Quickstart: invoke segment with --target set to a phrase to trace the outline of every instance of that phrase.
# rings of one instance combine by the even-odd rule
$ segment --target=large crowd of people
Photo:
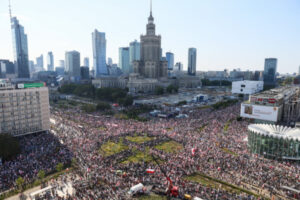
[[[295,187],[299,180],[300,169],[298,164],[266,159],[250,153],[247,148],[247,121],[236,121],[239,114],[239,105],[234,105],[221,110],[203,109],[193,110],[187,119],[152,119],[146,122],[141,122],[133,120],[123,120],[112,117],[107,117],[99,113],[93,114],[86,114],[77,109],[60,110],[53,108],[52,113],[53,124],[51,133],[23,138],[24,149],[22,153],[16,160],[4,163],[0,168],[0,191],[14,187],[15,180],[19,175],[29,181],[36,176],[39,170],[51,171],[57,163],[68,163],[73,156],[77,161],[77,169],[73,171],[77,176],[71,182],[75,192],[68,198],[77,199],[129,199],[128,192],[131,187],[139,183],[163,190],[167,188],[168,183],[161,169],[162,168],[178,188],[180,196],[187,194],[205,199],[258,199],[255,196],[241,192],[229,191],[228,187],[214,186],[196,183],[188,180],[187,177],[198,174],[204,174],[209,177],[229,183],[270,198],[274,196],[297,198],[294,193],[284,190],[282,186]],[[162,161],[159,166],[152,162],[122,162],[134,154],[133,149],[145,152],[145,148],[149,149],[147,152]],[[110,141],[119,142],[121,137],[128,149],[108,156],[99,152],[100,147]],[[155,146],[171,140],[181,143],[183,148],[177,152],[169,153],[155,148]],[[134,136],[137,134],[146,135],[155,139],[141,144],[127,140],[125,136]],[[152,169],[155,173],[148,174],[145,169]]]

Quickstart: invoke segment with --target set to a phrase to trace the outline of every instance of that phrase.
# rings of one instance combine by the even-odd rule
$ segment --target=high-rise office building
[[[300,67],[299,65],[298,74],[299,76],[300,74]]]
[[[86,57],[84,59],[84,66],[89,68],[90,64],[89,63],[89,59],[90,58]]]
[[[43,55],[41,54],[40,56],[36,58],[36,68],[40,70],[42,70],[44,66],[44,64]]]
[[[48,52],[47,59],[47,70],[50,71],[54,71],[54,57],[52,52]]]
[[[9,61],[10,60],[0,60],[0,65],[2,73],[4,70],[6,73],[7,74],[15,74],[15,67],[14,63]]]
[[[112,66],[113,65],[113,61],[112,58],[108,57],[107,62],[107,63],[108,66]]]
[[[130,43],[129,52],[129,57],[130,67],[129,72],[132,73],[133,71],[133,61],[139,61],[140,59],[140,43],[136,40]]]
[[[0,88],[0,94],[1,98],[0,109],[0,134],[5,133],[10,134],[14,136],[20,136],[40,132],[44,132],[50,129],[50,120],[49,99],[48,88],[44,87],[44,83],[31,83],[17,84],[17,88],[8,82],[1,81]]]
[[[108,75],[108,71],[106,63],[106,42],[105,33],[103,32],[99,32],[96,28],[95,30],[92,34],[93,53],[93,61],[95,77],[99,77],[102,75]]]
[[[88,80],[89,78],[89,67],[83,66],[80,68],[81,74],[81,79],[84,80]]]
[[[129,54],[129,48],[127,47],[122,47],[120,48],[119,49],[119,67],[122,69],[123,73],[128,74],[130,73],[130,69]]]
[[[182,71],[183,69],[183,64],[181,62],[177,62],[175,65],[174,70],[177,71]]]
[[[167,52],[166,55],[166,59],[168,62],[168,70],[173,70],[174,64],[174,54],[170,52]]]
[[[189,48],[188,53],[188,75],[194,75],[192,76],[196,75],[196,65],[197,49],[195,48]]]
[[[66,73],[72,81],[76,81],[80,80],[81,73],[80,68],[80,53],[77,51],[70,51],[65,53],[65,71]]]
[[[32,73],[36,70],[35,69],[34,61],[31,61],[30,59],[29,64],[30,73]]]
[[[65,68],[65,61],[63,60],[59,60],[59,67]]]
[[[263,77],[264,85],[271,86],[275,86],[276,84],[276,80],[277,64],[277,59],[275,58],[266,58],[265,61],[264,72]]]
[[[14,58],[17,71],[18,78],[30,78],[29,66],[28,49],[27,35],[25,34],[23,26],[19,24],[19,22],[16,17],[11,17],[11,25],[13,44]]]

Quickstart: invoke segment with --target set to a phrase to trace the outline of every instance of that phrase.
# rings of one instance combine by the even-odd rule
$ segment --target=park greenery
[[[154,95],[160,95],[164,94],[164,88],[160,86],[157,86],[155,89],[154,93],[156,94]]]
[[[75,95],[80,97],[93,99],[97,101],[99,101],[117,103],[123,106],[128,106],[132,105],[133,101],[133,97],[127,94],[128,90],[127,89],[115,88],[96,88],[91,84],[65,84],[58,88],[58,91],[62,94],[66,94]]]
[[[214,104],[211,106],[215,109],[222,109],[235,104],[239,101],[235,99],[228,99],[230,100],[221,101]]]
[[[231,81],[223,80],[215,80],[211,81],[208,79],[202,79],[202,85],[205,86],[231,86],[232,82]]]
[[[0,134],[0,159],[1,157],[4,161],[7,160],[11,159],[18,155],[20,152],[21,151],[18,139],[15,138],[8,134]]]
[[[179,87],[175,85],[172,84],[170,85],[166,88],[166,91],[169,93],[178,93],[178,91]]]
[[[169,142],[165,142],[154,147],[157,149],[163,151],[167,153],[176,153],[183,149],[183,145],[182,145],[175,141],[167,141]]]

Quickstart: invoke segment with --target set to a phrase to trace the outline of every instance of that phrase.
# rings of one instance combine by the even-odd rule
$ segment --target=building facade
[[[106,40],[105,33],[103,32],[99,32],[96,28],[92,34],[93,55],[93,61],[95,77],[99,77],[103,75],[108,75],[108,71],[106,63]]]
[[[168,63],[168,70],[173,70],[174,64],[174,54],[170,52],[167,52],[166,55],[166,59]]]
[[[83,66],[80,68],[81,72],[81,79],[84,80],[88,80],[89,78],[89,67]]]
[[[263,81],[236,81],[232,82],[232,94],[243,94],[248,95],[257,93],[263,90]]]
[[[70,51],[65,53],[65,71],[68,76],[69,77],[71,81],[76,81],[80,80],[80,74],[81,76],[80,69],[80,53],[76,51]]]
[[[264,75],[264,84],[270,86],[275,86],[276,84],[276,80],[277,64],[277,59],[275,58],[267,58],[266,60],[265,58]]]
[[[49,100],[48,87],[40,87],[40,83],[38,88],[32,84],[29,86],[25,84],[18,84],[18,88],[19,87],[24,89],[16,89],[12,86],[7,84],[1,84],[0,91],[0,130],[1,128],[0,134],[5,133],[10,134],[14,136],[20,136],[29,134],[33,133],[46,131],[50,129],[50,121]]]
[[[268,124],[252,124],[248,126],[248,146],[252,154],[259,154],[265,157],[270,158],[276,159],[295,160],[300,161],[300,129],[281,126],[272,125]]]
[[[52,52],[48,52],[47,59],[47,70],[50,71],[54,71],[54,57]]]
[[[133,62],[135,61],[139,61],[140,59],[140,50],[141,52],[140,43],[136,40],[130,43],[129,51],[129,55],[130,69],[130,73],[134,72],[133,71]]]
[[[122,47],[120,48],[119,49],[119,66],[122,70],[124,74],[128,74],[132,72],[130,69],[129,51],[129,48],[127,47]]]
[[[189,48],[188,53],[188,75],[190,75],[195,76],[196,74],[196,69],[197,53],[197,49],[195,48]]]
[[[44,67],[44,61],[42,53],[40,56],[36,58],[36,64],[35,71],[42,71]]]
[[[167,77],[167,61],[161,61],[161,37],[160,35],[156,35],[155,30],[155,28],[154,19],[152,15],[152,10],[148,19],[148,23],[146,27],[146,35],[142,35],[140,41],[141,39],[141,43],[140,60],[138,61],[134,61],[133,63],[134,73],[140,74],[142,76],[146,78],[153,78],[155,79],[160,78]]]
[[[11,18],[11,25],[13,44],[13,50],[15,63],[17,71],[18,78],[30,78],[29,66],[28,47],[27,35],[25,34],[23,26],[19,24],[19,22],[16,17],[12,17],[14,18]]]
[[[88,67],[89,69],[90,65],[89,63],[89,59],[90,58],[86,57],[84,58],[84,62],[83,62],[85,67]]]

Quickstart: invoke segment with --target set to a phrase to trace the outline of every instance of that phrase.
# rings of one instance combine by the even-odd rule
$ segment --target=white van
[[[132,196],[138,192],[143,190],[144,186],[142,183],[140,183],[130,188],[130,191],[129,189],[128,194]]]

